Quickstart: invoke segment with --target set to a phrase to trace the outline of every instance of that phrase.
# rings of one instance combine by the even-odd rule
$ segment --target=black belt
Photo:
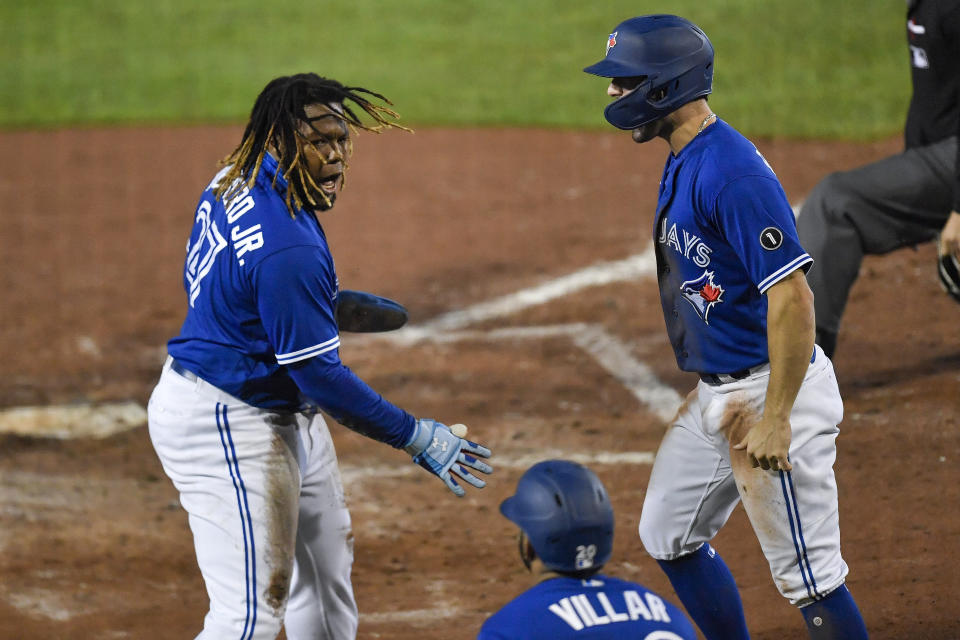
[[[746,378],[766,365],[766,363],[756,367],[748,368],[726,374],[720,374],[700,373],[699,375],[701,380],[708,385],[718,385],[732,382]]]
[[[766,367],[768,363],[764,363],[727,374],[719,374],[699,373],[700,380],[709,385],[717,385],[724,384],[744,379]],[[811,365],[815,361],[816,355],[816,346],[810,360]]]
[[[170,369],[189,381],[193,382],[197,381],[198,377],[195,373],[187,369],[175,359],[171,358]]]

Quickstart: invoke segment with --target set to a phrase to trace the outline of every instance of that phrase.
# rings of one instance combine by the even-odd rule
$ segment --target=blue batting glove
[[[464,425],[454,425],[450,427],[431,419],[418,419],[411,439],[403,449],[413,457],[413,461],[440,478],[455,495],[462,498],[466,493],[453,476],[457,476],[478,489],[486,486],[486,482],[472,475],[466,467],[488,474],[492,473],[493,468],[473,455],[489,459],[492,451],[481,445],[464,439],[467,430]]]

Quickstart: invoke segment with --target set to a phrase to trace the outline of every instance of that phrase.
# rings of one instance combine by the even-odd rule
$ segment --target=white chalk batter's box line
[[[654,452],[642,451],[629,451],[609,452],[605,451],[587,452],[580,450],[576,452],[559,449],[541,449],[536,452],[516,455],[494,452],[494,457],[491,463],[497,469],[525,470],[534,464],[545,460],[562,458],[590,466],[619,465],[652,465],[654,458]],[[425,472],[419,466],[411,464],[384,466],[382,462],[378,462],[377,466],[349,464],[340,464],[341,477],[349,493],[349,486],[367,480],[387,479],[416,476]]]
[[[577,323],[547,326],[517,327],[470,331],[465,328],[478,323],[511,315],[528,308],[570,295],[584,289],[620,282],[636,281],[656,274],[655,250],[651,249],[618,261],[598,263],[530,288],[441,315],[420,325],[406,327],[395,332],[361,337],[359,341],[388,341],[405,347],[423,341],[444,343],[465,340],[508,340],[541,339],[562,336],[568,338],[632,393],[637,400],[665,422],[672,417],[682,402],[682,397],[671,387],[661,382],[648,366],[630,355],[630,347],[598,325]]]

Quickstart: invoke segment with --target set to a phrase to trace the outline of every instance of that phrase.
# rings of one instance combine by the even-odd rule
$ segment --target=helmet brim
[[[606,58],[598,62],[583,69],[586,73],[602,77],[613,78],[635,77],[642,74],[637,73],[636,68],[609,58]]]
[[[501,502],[499,509],[502,515],[515,524],[522,526],[518,520],[521,519],[521,509],[517,502],[516,496],[510,496]]]

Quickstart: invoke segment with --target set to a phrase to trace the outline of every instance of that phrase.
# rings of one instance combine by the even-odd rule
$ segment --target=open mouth
[[[342,176],[342,172],[338,172],[324,177],[319,183],[320,188],[327,194],[331,195],[336,193],[339,187]]]

